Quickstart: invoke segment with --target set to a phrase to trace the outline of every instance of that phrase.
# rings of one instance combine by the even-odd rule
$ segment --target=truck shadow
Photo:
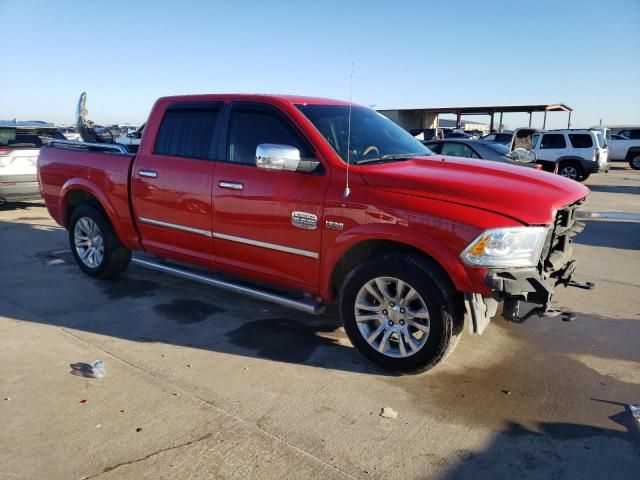
[[[336,307],[331,305],[322,316],[312,316],[275,305],[132,265],[122,276],[112,280],[95,280],[81,273],[61,235],[53,237],[52,232],[27,224],[2,222],[8,234],[31,239],[25,245],[20,268],[21,276],[28,275],[32,280],[28,286],[15,287],[16,295],[4,296],[11,306],[16,306],[26,313],[16,319],[50,324],[140,342],[158,342],[231,354],[346,371],[386,376],[393,375],[378,368],[362,358],[351,345],[342,329]],[[0,301],[0,316],[15,318],[15,314]],[[31,245],[50,245],[52,250],[29,252]],[[14,290],[10,280],[5,279],[0,291]]]
[[[577,244],[628,250],[640,250],[640,222],[627,221],[600,220],[580,218],[580,221],[585,223],[585,230],[574,238],[574,242]]]

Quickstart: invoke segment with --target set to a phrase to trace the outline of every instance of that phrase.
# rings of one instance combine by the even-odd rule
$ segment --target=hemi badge
[[[339,230],[343,230],[344,228],[344,223],[340,222],[330,221],[328,220],[324,222],[327,229]]]

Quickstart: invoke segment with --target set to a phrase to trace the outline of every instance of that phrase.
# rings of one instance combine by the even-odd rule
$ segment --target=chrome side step
[[[311,298],[300,299],[300,300],[288,297],[284,295],[255,287],[243,285],[228,280],[224,280],[198,272],[190,271],[185,268],[179,268],[154,261],[133,256],[132,262],[138,265],[158,271],[168,273],[180,277],[196,281],[252,297],[261,300],[275,303],[310,314],[318,315],[324,312],[326,305]]]

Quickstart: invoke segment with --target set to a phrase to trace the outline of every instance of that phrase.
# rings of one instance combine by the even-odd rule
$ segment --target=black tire
[[[569,160],[567,161],[562,161],[559,166],[558,174],[566,178],[569,178],[576,181],[582,181],[585,174],[584,170],[580,163],[576,161]]]
[[[76,261],[79,267],[88,275],[95,278],[106,279],[113,278],[117,276],[127,269],[131,259],[131,251],[122,245],[109,221],[99,210],[92,206],[88,205],[81,205],[74,210],[70,219],[68,233],[71,250]],[[78,221],[83,218],[87,218],[93,221],[97,226],[103,239],[104,253],[101,261],[95,267],[91,267],[82,260],[74,241],[74,232]]]
[[[453,351],[461,335],[464,322],[463,301],[460,293],[455,290],[448,277],[431,261],[416,255],[396,253],[388,253],[371,257],[351,271],[347,276],[342,287],[339,307],[345,330],[353,345],[366,357],[374,363],[386,369],[399,372],[416,373],[428,370],[437,364]],[[422,298],[429,312],[430,330],[423,347],[411,356],[403,357],[393,357],[381,353],[368,343],[361,332],[356,321],[355,305],[358,293],[365,284],[377,277],[393,277],[405,282],[415,289]]]
[[[628,161],[631,168],[635,170],[640,170],[640,151],[633,151],[635,152],[630,152],[628,155]]]
[[[587,172],[583,173],[581,178],[580,181],[580,182],[584,182],[585,181],[590,177],[591,173]]]

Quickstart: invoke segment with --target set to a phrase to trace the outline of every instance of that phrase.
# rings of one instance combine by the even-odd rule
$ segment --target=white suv
[[[37,180],[37,161],[40,149],[43,145],[48,143],[51,138],[66,139],[55,127],[22,125],[0,125],[0,204],[4,202],[22,200],[41,197]]]
[[[609,171],[610,166],[608,159],[608,146],[604,135],[600,131],[589,129],[566,129],[560,130],[541,131],[533,135],[531,150],[536,154],[536,158],[539,163],[556,164],[560,175],[579,181],[585,181],[592,173]]]

